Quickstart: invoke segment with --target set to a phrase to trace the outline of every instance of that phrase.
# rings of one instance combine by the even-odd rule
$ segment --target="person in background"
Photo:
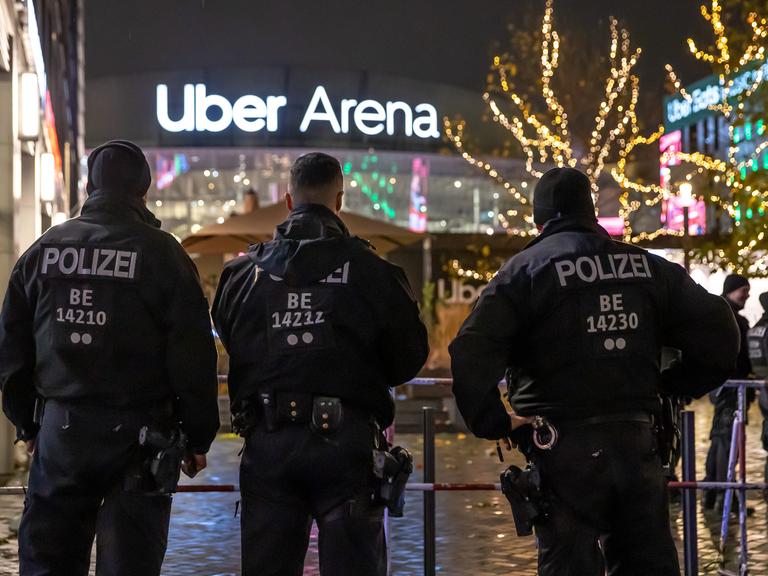
[[[714,405],[714,411],[710,437],[711,444],[707,456],[705,481],[726,482],[733,423],[738,402],[738,388],[722,387],[709,393],[710,399]],[[750,378],[752,369],[747,342],[750,322],[740,313],[744,308],[751,292],[748,278],[738,274],[729,274],[724,281],[722,295],[730,306],[736,319],[739,331],[739,351],[735,365],[728,378],[741,380]],[[704,508],[721,510],[723,501],[723,490],[705,490],[703,497]],[[754,389],[748,389],[748,402],[754,400]]]

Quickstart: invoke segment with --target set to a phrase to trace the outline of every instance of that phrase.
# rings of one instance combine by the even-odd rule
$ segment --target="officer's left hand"
[[[33,439],[30,439],[25,442],[25,446],[26,450],[29,455],[33,455],[35,450],[36,444],[36,438],[31,438]]]
[[[513,431],[522,426],[533,422],[533,418],[520,416],[513,412],[509,413],[511,424],[511,430]],[[500,439],[507,451],[511,451],[513,447],[512,440],[508,437]]]

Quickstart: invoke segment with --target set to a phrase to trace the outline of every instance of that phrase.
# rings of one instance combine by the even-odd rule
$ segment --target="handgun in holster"
[[[179,483],[182,460],[187,449],[187,440],[186,435],[179,427],[169,428],[154,426],[145,426],[140,429],[139,436],[139,443],[141,458],[130,472],[125,482],[124,489],[129,492],[137,492],[156,495],[166,495],[175,493]]]
[[[374,474],[378,480],[378,484],[374,499],[375,504],[383,505],[388,508],[391,517],[402,517],[405,503],[405,489],[408,480],[413,471],[413,456],[404,448],[397,446],[389,450],[374,450]]]
[[[231,416],[231,421],[232,431],[236,434],[242,437],[246,437],[250,431],[257,425],[259,419],[258,417],[259,411],[257,406],[249,400],[242,400],[237,403],[232,405]]]
[[[657,450],[662,464],[669,474],[673,474],[682,449],[682,439],[680,426],[683,404],[683,400],[680,396],[660,395],[660,412],[654,416],[654,422],[658,446]]]
[[[527,536],[533,534],[533,527],[535,523],[547,518],[545,497],[542,491],[539,471],[533,463],[529,463],[524,470],[513,464],[501,474],[501,489],[511,505],[517,536]]]

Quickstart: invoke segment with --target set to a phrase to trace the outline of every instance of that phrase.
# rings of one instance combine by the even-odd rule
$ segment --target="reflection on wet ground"
[[[535,575],[536,553],[534,538],[516,538],[507,502],[499,492],[453,492],[437,494],[437,548],[438,572],[449,576]],[[163,572],[167,576],[219,576],[239,574],[239,519],[235,517],[237,495],[232,493],[205,493],[201,494],[177,494],[175,501],[168,551]],[[445,482],[494,482],[505,465],[498,463],[494,445],[462,434],[439,434],[437,442],[437,480]],[[422,502],[420,494],[410,492],[405,518],[390,520],[391,574],[409,576],[422,575]],[[748,504],[756,510],[749,520],[750,574],[754,576],[768,576],[768,510],[760,494],[752,493]],[[217,440],[209,457],[209,468],[193,482],[236,484],[241,439],[223,436]],[[717,575],[718,562],[719,518],[709,513],[704,515],[700,506],[698,518],[700,574]],[[752,411],[748,435],[748,480],[762,481],[765,454],[759,442],[761,419],[756,409]],[[697,476],[702,479],[712,409],[706,400],[695,403],[697,439]],[[17,574],[16,543],[0,521],[0,575]],[[21,510],[21,497],[0,496],[0,513],[3,518],[10,518]],[[396,441],[412,450],[417,462],[421,462],[422,444],[419,434],[401,434]],[[313,533],[312,545],[307,558],[306,575],[317,575],[316,533]],[[672,524],[681,550],[682,516],[679,506],[672,505]],[[733,570],[737,549],[737,524],[731,527],[728,567]],[[412,480],[419,481],[421,471],[419,466]]]
[[[438,570],[441,574],[479,576],[507,574],[534,575],[536,564],[535,539],[516,537],[507,502],[499,492],[454,492],[437,494],[437,548]],[[239,569],[238,520],[234,518],[236,496],[229,494],[217,495],[177,495],[165,575],[170,576],[196,574],[237,574]],[[446,482],[495,482],[503,466],[498,461],[493,444],[461,434],[439,434],[437,441],[437,479]],[[410,492],[405,518],[390,520],[390,542],[392,574],[409,576],[422,574],[423,529],[421,495]],[[768,576],[768,510],[760,494],[754,493],[748,501],[756,512],[749,518],[750,574]],[[716,574],[718,566],[719,517],[699,510],[698,521],[700,574]],[[211,456],[212,464],[202,482],[236,483],[240,440],[221,438]],[[765,454],[759,442],[761,420],[756,409],[751,416],[748,438],[748,479],[762,481]],[[697,478],[703,477],[711,413],[711,405],[705,401],[696,403],[697,459]],[[422,440],[417,434],[397,435],[397,442],[412,450],[418,463],[422,460]],[[678,548],[682,549],[682,514],[678,505],[672,505],[673,527],[678,539]],[[305,574],[318,574],[316,550],[314,544],[308,555]],[[735,558],[737,551],[737,532],[735,524],[730,531],[729,559]],[[412,480],[420,481],[420,465]]]

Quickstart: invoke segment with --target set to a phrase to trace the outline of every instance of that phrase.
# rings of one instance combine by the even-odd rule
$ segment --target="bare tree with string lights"
[[[768,138],[757,145],[752,137],[751,116],[765,112],[765,77],[768,71],[765,52],[768,22],[753,10],[746,13],[746,30],[728,30],[720,0],[711,0],[710,6],[701,5],[701,15],[711,26],[715,44],[703,50],[694,39],[688,38],[689,48],[695,59],[711,64],[719,79],[718,96],[709,107],[709,111],[723,116],[728,127],[728,142],[724,158],[697,152],[673,152],[675,161],[684,167],[679,183],[689,181],[700,174],[715,186],[705,202],[717,207],[730,217],[730,227],[725,238],[713,238],[694,250],[694,259],[714,269],[723,268],[752,276],[768,276],[768,263],[765,257],[767,222],[765,216],[768,200],[768,183],[765,175],[757,170],[760,157],[768,152]],[[674,192],[679,184],[673,183],[667,188],[654,184],[642,184],[633,181],[626,175],[626,161],[634,146],[653,143],[661,135],[661,130],[650,139],[632,138],[612,173],[625,192],[622,203],[626,211],[636,210],[641,202],[627,200],[631,192],[646,193],[645,204],[652,205]],[[694,99],[683,87],[673,68],[667,64],[667,71],[677,93],[690,105]],[[674,231],[659,230],[650,234],[630,235],[634,242],[661,234],[682,234]],[[755,136],[768,136],[768,127],[761,121],[755,125]],[[749,139],[739,136],[746,130],[750,132]]]
[[[598,81],[599,104],[590,123],[590,128],[580,137],[571,129],[570,114],[563,102],[568,100],[556,87],[556,73],[560,64],[561,38],[553,24],[554,0],[547,0],[540,33],[539,54],[539,75],[536,92],[516,88],[513,76],[516,70],[525,66],[509,53],[498,54],[493,58],[492,71],[495,81],[482,96],[490,118],[506,130],[521,149],[525,160],[525,168],[531,176],[538,178],[546,168],[554,166],[578,167],[588,174],[596,200],[599,192],[598,183],[608,161],[616,156],[639,131],[636,111],[639,93],[639,81],[633,71],[642,50],[631,47],[629,31],[620,27],[615,19],[610,20],[610,42],[605,75],[602,81]],[[528,204],[527,198],[490,162],[480,158],[466,148],[466,122],[445,117],[443,129],[448,140],[469,164],[481,170],[503,187],[523,206]],[[504,218],[502,225],[510,231],[510,223]],[[593,79],[586,77],[592,88]],[[530,226],[531,220],[529,215],[526,219]]]

